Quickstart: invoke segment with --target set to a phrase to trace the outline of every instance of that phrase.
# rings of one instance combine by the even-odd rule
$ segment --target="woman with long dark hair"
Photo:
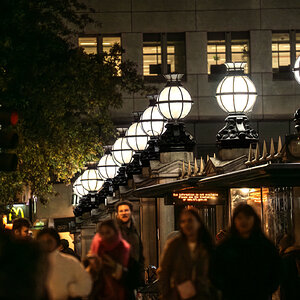
[[[209,279],[210,259],[213,248],[213,243],[210,235],[196,209],[192,208],[186,208],[181,212],[179,220],[180,222],[180,233],[168,242],[164,251],[159,270],[159,279],[161,295],[163,300],[172,299],[199,299],[203,300],[212,299],[212,294],[213,290]]]
[[[214,263],[214,283],[222,292],[224,300],[266,300],[271,299],[273,293],[278,288],[279,280],[280,259],[276,248],[266,237],[262,231],[260,219],[252,207],[242,203],[237,206],[233,213],[230,230],[227,237],[217,248]]]
[[[89,299],[94,300],[100,299],[105,300],[126,300],[131,298],[130,291],[124,281],[124,273],[127,272],[127,268],[129,264],[130,254],[130,246],[121,236],[117,223],[113,220],[106,220],[101,223],[99,227],[98,232],[95,236],[92,243],[90,253],[90,263],[88,268],[94,279],[94,284],[92,292]]]

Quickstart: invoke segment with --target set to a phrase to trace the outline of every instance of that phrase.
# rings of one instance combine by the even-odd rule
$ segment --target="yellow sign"
[[[11,213],[9,213],[9,215],[8,219],[11,223],[12,219],[12,214],[13,213],[18,217],[20,218],[24,218],[24,211],[22,207],[20,206],[13,206],[11,210],[13,212]]]
[[[218,193],[173,193],[173,197],[179,199],[177,200],[181,200],[183,202],[202,202],[215,201],[218,199],[219,195]]]

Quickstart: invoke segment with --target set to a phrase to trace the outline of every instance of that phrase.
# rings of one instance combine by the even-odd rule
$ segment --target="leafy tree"
[[[121,91],[137,92],[145,89],[142,79],[137,75],[134,64],[129,61],[120,61],[119,57],[123,50],[115,44],[109,55],[88,55],[71,42],[85,26],[93,21],[88,15],[80,12],[87,11],[87,7],[76,0],[2,0],[0,10],[0,102],[3,106],[16,109],[20,115],[20,121],[17,127],[20,140],[17,152],[19,159],[18,171],[11,173],[0,173],[0,203],[4,206],[13,201],[25,185],[30,186],[32,193],[42,199],[51,191],[53,182],[69,182],[73,175],[89,161],[94,160],[102,151],[102,147],[113,135],[113,126],[110,116],[110,108],[120,108],[122,104]],[[123,76],[118,76],[118,64]]]

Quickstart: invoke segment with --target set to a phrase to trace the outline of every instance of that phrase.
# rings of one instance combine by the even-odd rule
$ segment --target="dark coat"
[[[191,257],[189,248],[186,240],[181,234],[168,242],[165,248],[158,273],[159,277],[159,284],[162,297],[163,300],[172,299],[180,299],[177,289],[177,285],[188,280],[193,280],[198,295],[192,299],[199,299],[203,300],[212,299],[212,287],[209,278],[209,258],[210,256],[208,252],[201,244],[196,246],[196,255],[194,259]],[[193,276],[193,270],[195,270],[195,276]]]
[[[286,249],[282,257],[281,281],[280,292],[280,296],[281,300],[289,300],[300,299],[300,248],[291,247]]]
[[[141,239],[139,234],[133,222],[131,222],[130,227],[118,220],[119,227],[123,238],[130,244],[131,248],[131,254],[130,252],[131,258],[132,258],[138,263],[138,267],[139,279],[136,287],[143,285],[144,285],[144,261],[145,261],[143,253],[143,247]]]
[[[217,247],[214,260],[214,283],[223,292],[223,299],[230,300],[266,300],[275,292],[279,284],[279,280],[280,258],[276,248],[267,238],[258,234],[247,239],[236,237],[229,237]]]

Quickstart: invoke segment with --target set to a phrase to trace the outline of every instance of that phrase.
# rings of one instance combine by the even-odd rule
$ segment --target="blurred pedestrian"
[[[215,293],[210,281],[209,275],[210,269],[210,260],[213,249],[213,244],[212,239],[202,220],[199,215],[197,210],[192,208],[182,210],[179,218],[180,226],[180,234],[169,240],[164,250],[160,266],[158,272],[160,289],[163,300],[172,299],[202,299],[200,300],[214,299]]]
[[[48,300],[45,284],[46,275],[47,275],[48,266],[46,257],[39,247],[35,242],[25,239],[16,239],[11,236],[11,234],[0,229],[0,299],[11,300]]]
[[[94,276],[94,284],[92,293],[90,299],[94,300],[98,299],[109,300],[127,300],[133,297],[131,289],[126,284],[126,279],[130,257],[130,246],[121,236],[121,234],[116,222],[113,220],[106,220],[101,223],[99,227],[98,232],[95,236],[92,243],[90,253],[90,262],[88,268]]]
[[[31,225],[30,221],[25,218],[18,218],[13,220],[13,224],[12,231],[14,237],[18,239],[29,239],[31,238],[30,233],[30,229]]]
[[[141,239],[134,222],[132,214],[133,206],[131,202],[127,201],[122,201],[117,203],[116,207],[118,224],[121,231],[122,237],[130,244],[131,248],[131,256],[138,264],[137,266],[138,270],[135,270],[139,273],[138,282],[136,283],[136,287],[144,285],[145,281],[145,276],[144,261],[145,261],[143,253],[143,245]]]
[[[287,234],[282,237],[279,243],[280,253],[282,258],[281,267],[282,265],[281,272],[280,297],[281,300],[289,300],[300,299],[300,247],[294,244],[294,240],[292,236]]]
[[[271,299],[272,293],[275,292],[279,284],[279,277],[280,259],[277,250],[271,241],[268,240],[262,231],[260,219],[252,207],[246,204],[239,204],[234,210],[231,223],[231,227],[227,236],[217,248],[214,263],[214,284],[222,291],[224,300],[264,300]]]
[[[69,243],[67,239],[61,239],[60,242],[60,248],[59,248],[62,253],[71,255],[78,259],[80,262],[80,256],[76,254],[74,250],[69,247]]]
[[[47,288],[51,300],[66,300],[70,297],[85,297],[89,295],[92,285],[92,281],[90,275],[85,270],[79,261],[72,256],[61,253],[58,249],[60,245],[60,237],[56,230],[52,228],[46,228],[38,232],[37,239],[40,243],[42,247],[48,254],[49,266],[49,270],[47,278]]]

